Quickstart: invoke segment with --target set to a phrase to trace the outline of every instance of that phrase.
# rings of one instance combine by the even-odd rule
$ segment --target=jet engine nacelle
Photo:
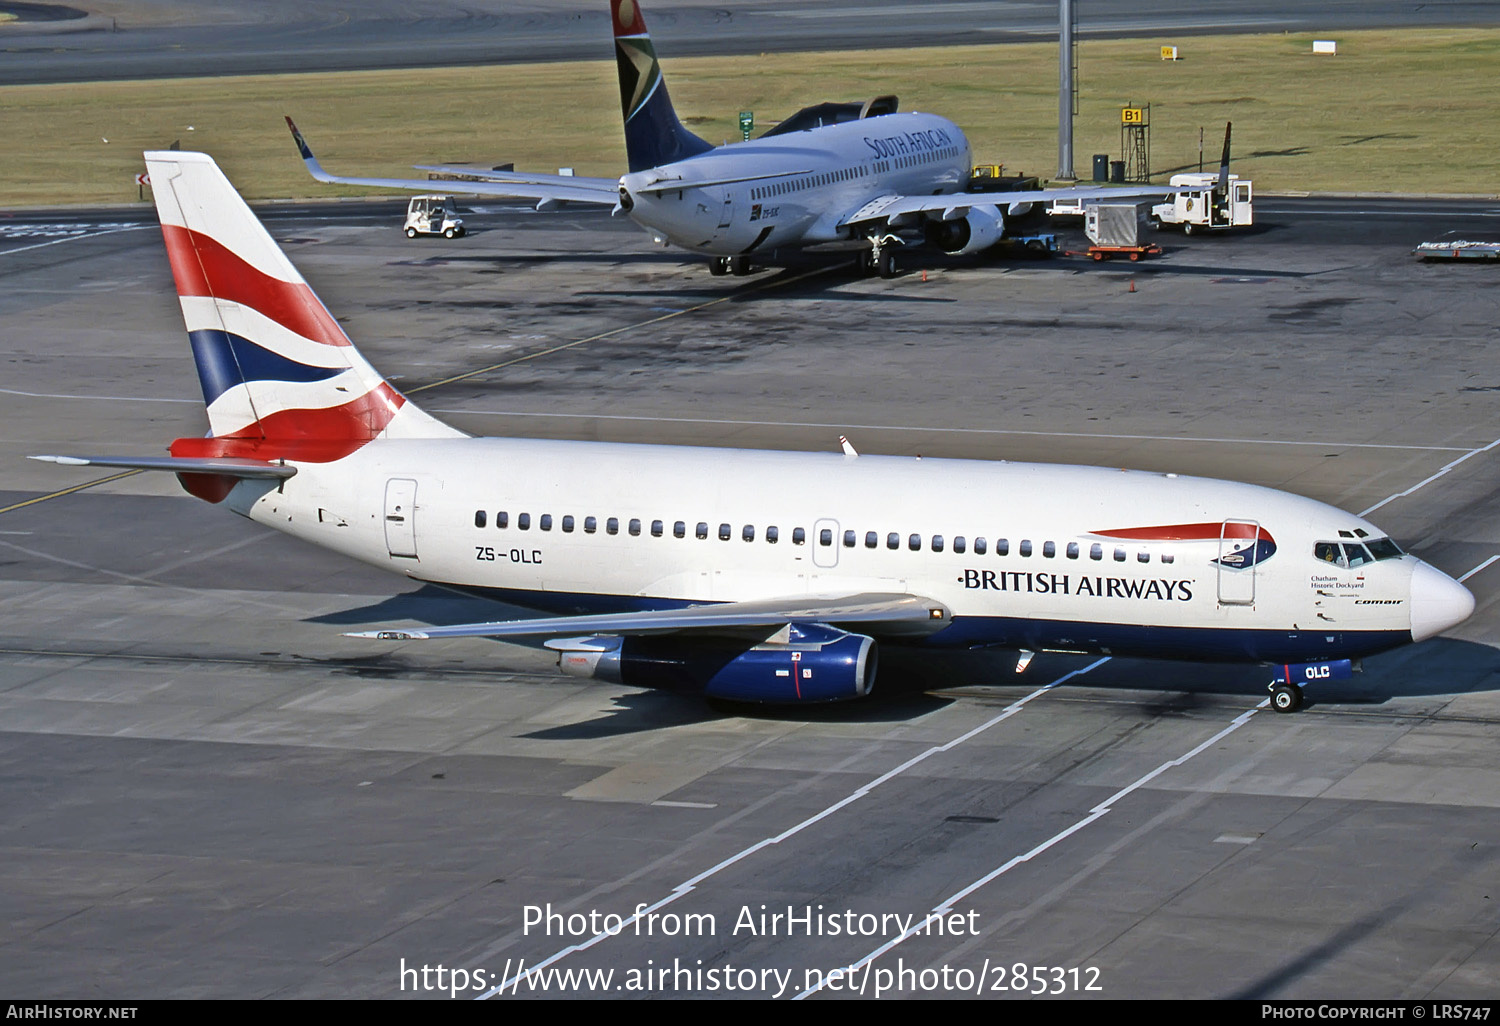
[[[878,655],[874,639],[820,625],[793,625],[767,641],[755,644],[720,638],[689,638],[681,635],[636,637],[588,637],[548,641],[547,646],[559,652],[559,668],[567,674],[629,685],[736,701],[786,704],[840,701],[863,697],[872,689]]]
[[[980,252],[996,244],[1002,236],[1004,228],[1004,219],[997,211],[972,206],[963,218],[947,221],[930,219],[923,228],[927,242],[952,255],[965,255]]]

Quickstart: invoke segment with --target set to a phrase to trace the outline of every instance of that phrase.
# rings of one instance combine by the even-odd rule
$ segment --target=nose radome
[[[1413,570],[1410,588],[1411,633],[1414,641],[1421,641],[1434,636],[1466,620],[1474,612],[1475,600],[1471,592],[1461,584],[1425,562],[1419,562]]]

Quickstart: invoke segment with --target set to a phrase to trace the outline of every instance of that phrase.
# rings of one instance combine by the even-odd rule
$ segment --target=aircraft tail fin
[[[1226,128],[1219,172],[1217,181],[1214,187],[1214,192],[1221,196],[1227,195],[1230,160],[1231,136],[1232,122],[1226,122]]]
[[[291,460],[318,464],[340,459],[378,437],[419,438],[455,436],[461,434],[421,412],[369,365],[209,156],[194,152],[160,151],[145,153],[166,246],[207,407],[210,433],[206,438],[178,439],[170,448],[174,456],[201,459]]]
[[[684,128],[672,105],[656,54],[637,0],[611,0],[611,4],[628,163],[631,173],[685,159],[713,149],[712,145]]]

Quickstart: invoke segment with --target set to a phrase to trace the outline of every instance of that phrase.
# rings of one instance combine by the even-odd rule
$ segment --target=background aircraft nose
[[[1462,622],[1471,615],[1475,607],[1475,598],[1466,587],[1424,562],[1419,562],[1413,571],[1410,588],[1411,632],[1414,641],[1422,641]]]

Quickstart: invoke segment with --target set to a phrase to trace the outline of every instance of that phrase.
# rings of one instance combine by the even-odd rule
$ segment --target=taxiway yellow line
[[[100,485],[138,474],[143,473],[141,469],[132,469],[106,477],[67,488],[0,508],[0,515],[9,512],[52,499],[64,496]]]

